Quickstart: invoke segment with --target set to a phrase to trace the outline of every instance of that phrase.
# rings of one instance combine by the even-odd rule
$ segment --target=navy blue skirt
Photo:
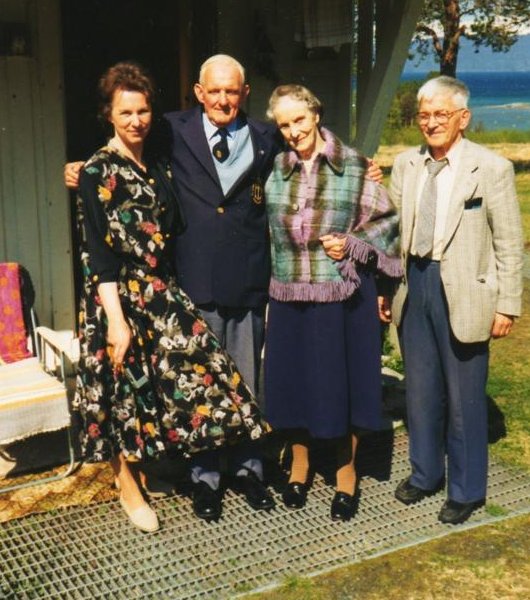
[[[381,331],[377,308],[377,294],[373,275],[362,275],[361,287],[346,301],[329,303],[283,302],[270,299],[266,336],[264,386],[266,419],[276,429],[305,428],[312,437],[328,439],[345,435],[354,427],[374,430],[380,428],[382,395],[381,378]]]

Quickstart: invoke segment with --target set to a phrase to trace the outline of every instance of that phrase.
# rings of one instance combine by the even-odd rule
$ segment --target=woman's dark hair
[[[131,61],[124,61],[116,64],[107,69],[100,79],[98,84],[99,100],[99,107],[98,116],[104,127],[110,126],[108,121],[111,111],[114,93],[118,90],[135,91],[143,93],[151,106],[154,104],[156,89],[154,81],[149,73],[143,66]]]

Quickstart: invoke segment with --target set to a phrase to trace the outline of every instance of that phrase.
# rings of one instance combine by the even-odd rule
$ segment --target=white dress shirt
[[[439,261],[442,255],[445,228],[450,201],[460,157],[461,151],[461,144],[460,141],[447,152],[446,157],[448,161],[448,165],[442,169],[436,177],[437,192],[435,224],[434,228],[433,249],[431,259]],[[422,174],[418,183],[418,186],[415,207],[415,222],[416,224],[418,214],[421,195],[428,173],[426,165],[424,165]],[[416,227],[414,227],[411,249],[411,254],[416,254]],[[430,153],[427,159],[426,157],[425,163],[430,159],[435,160]]]

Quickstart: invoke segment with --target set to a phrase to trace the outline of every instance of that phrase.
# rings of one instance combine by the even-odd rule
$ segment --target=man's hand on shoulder
[[[79,173],[84,164],[84,161],[76,161],[78,162],[67,163],[64,168],[64,182],[66,186],[70,189],[77,189],[79,184]]]
[[[372,159],[367,159],[368,163],[368,168],[366,173],[367,177],[377,183],[381,184],[383,180],[383,173],[379,165]]]
[[[492,326],[491,333],[491,337],[495,339],[501,338],[507,336],[510,332],[514,321],[514,317],[509,315],[505,315],[501,313],[495,313],[494,321]]]

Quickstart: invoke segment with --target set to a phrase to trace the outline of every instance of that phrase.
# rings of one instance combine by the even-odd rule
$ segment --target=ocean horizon
[[[530,130],[530,72],[460,72],[456,76],[467,84],[471,92],[470,107],[472,114],[472,128],[480,127],[486,130]],[[404,72],[400,81],[409,81],[414,80],[423,81],[429,73]]]

